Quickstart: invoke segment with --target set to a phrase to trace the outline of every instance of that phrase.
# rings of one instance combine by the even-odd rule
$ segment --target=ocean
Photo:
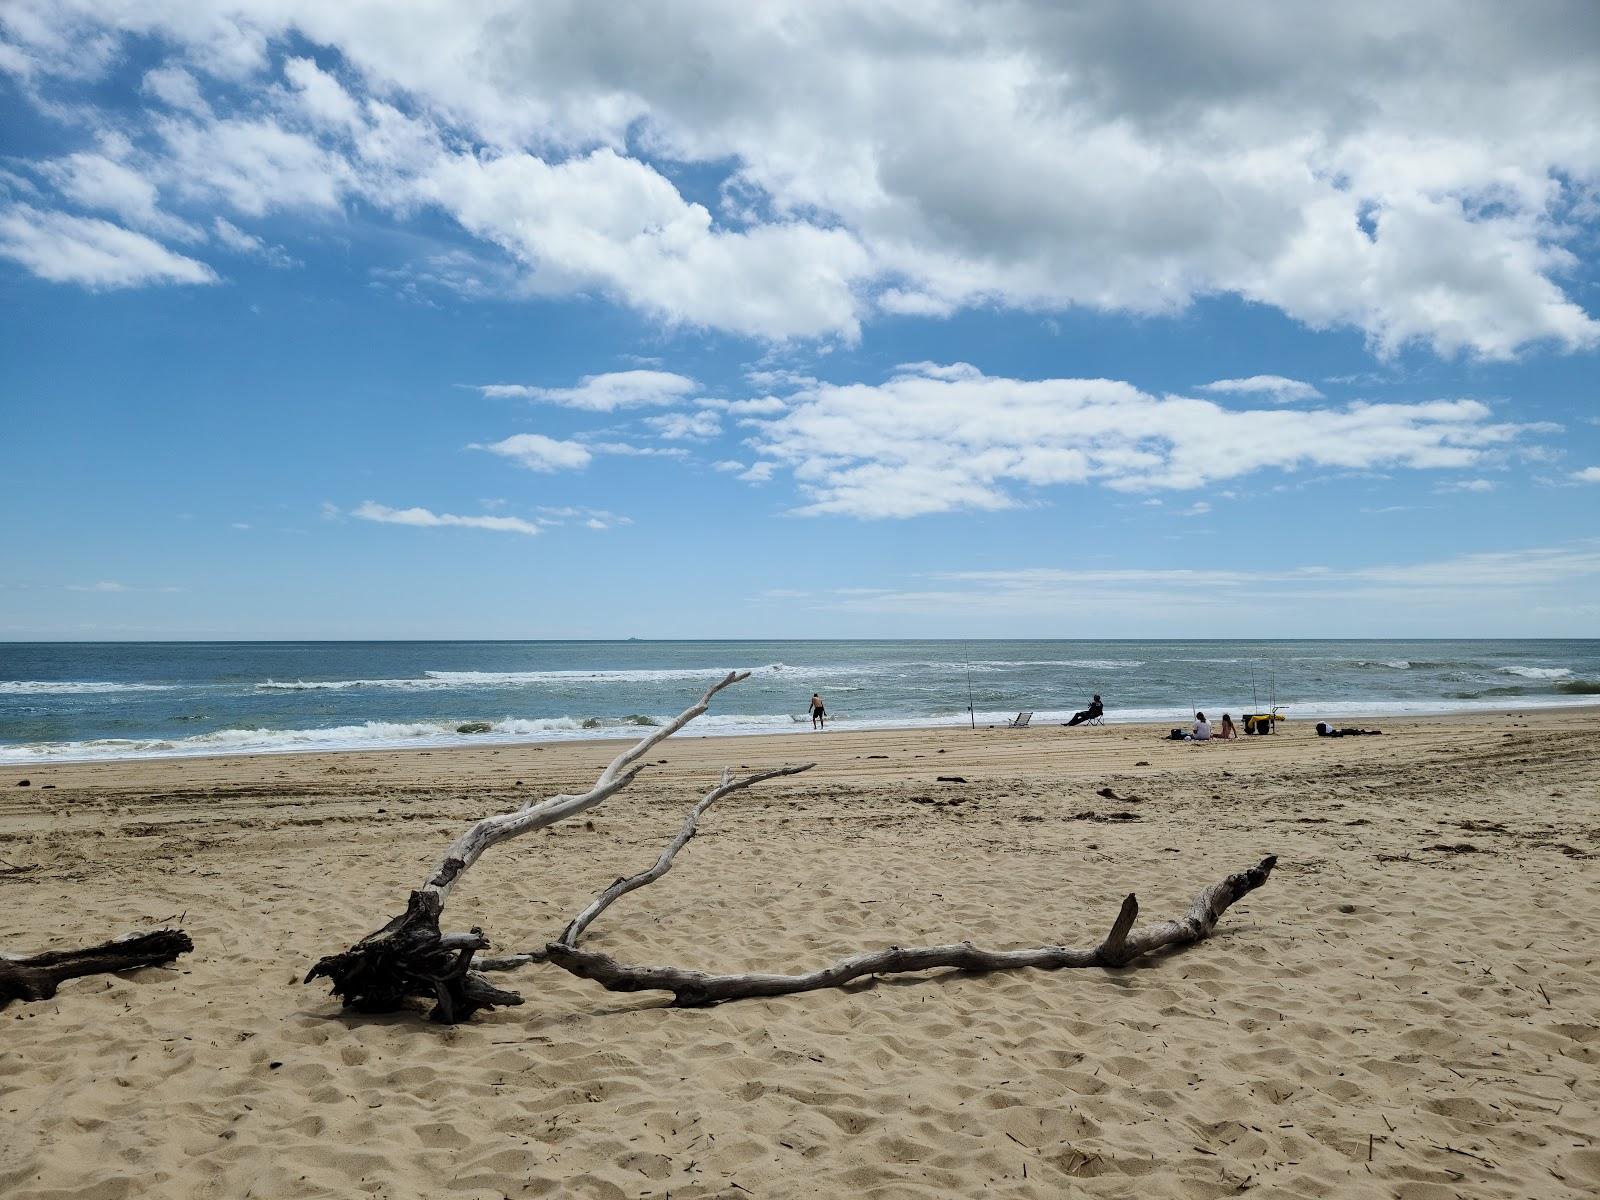
[[[978,725],[993,725],[1032,709],[1035,725],[1063,721],[1099,692],[1110,722],[1182,721],[1198,707],[1213,715],[1261,710],[1274,701],[1290,720],[1505,710],[1600,702],[1600,640],[1260,641],[813,641],[0,643],[0,764],[628,737],[683,710],[729,668],[752,669],[752,678],[718,696],[712,711],[678,736],[772,733],[808,729],[807,700],[820,691],[836,730],[966,724],[969,700]]]

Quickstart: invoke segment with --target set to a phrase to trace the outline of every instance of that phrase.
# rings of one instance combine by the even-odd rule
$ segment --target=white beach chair
[[[1013,720],[1007,723],[1007,727],[1016,729],[1027,728],[1033,715],[1032,711],[1019,712],[1018,716]]]

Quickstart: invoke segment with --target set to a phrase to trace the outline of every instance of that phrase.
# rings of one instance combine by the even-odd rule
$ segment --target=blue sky
[[[1292,18],[1251,6],[920,5],[864,17],[843,5],[418,5],[262,0],[173,5],[19,0],[0,11],[0,298],[0,444],[0,638],[1112,636],[1590,636],[1600,624],[1600,109],[1600,17],[1581,2],[1503,17],[1478,5],[1349,6]]]

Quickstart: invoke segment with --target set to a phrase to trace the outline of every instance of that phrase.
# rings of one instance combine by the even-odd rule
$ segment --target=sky
[[[545,0],[6,0],[0,22],[0,640],[219,638],[1326,637],[1595,636],[1600,609],[1600,5],[1104,3],[677,0],[597,5]]]

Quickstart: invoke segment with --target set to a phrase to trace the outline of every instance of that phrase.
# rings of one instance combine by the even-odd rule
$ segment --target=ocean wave
[[[254,684],[256,690],[265,692],[301,692],[391,689],[398,690],[509,689],[537,686],[610,685],[716,681],[735,667],[704,667],[479,671],[427,670],[419,677],[279,681],[270,679]],[[1054,668],[1097,671],[1130,669],[1145,665],[1139,660],[1069,659],[1065,660],[975,660],[971,662],[864,662],[803,665],[771,663],[749,668],[753,680],[781,681],[795,679],[804,687],[824,686],[830,681],[889,675],[899,677],[926,672],[960,673],[964,671],[998,673],[1035,668]],[[835,683],[834,690],[846,690],[855,685]]]
[[[272,691],[346,690],[356,688],[394,686],[403,687],[425,683],[427,681],[406,679],[345,680],[327,681],[277,681],[269,679],[254,685],[257,690]]]
[[[425,671],[426,680],[438,685],[467,687],[510,686],[545,683],[600,682],[609,683],[641,683],[720,679],[735,667],[650,669],[489,671]],[[781,662],[750,668],[752,676],[771,676],[794,670],[815,674],[827,668],[790,668]]]
[[[0,694],[42,695],[93,694],[107,693],[175,690],[177,685],[140,683],[57,681],[0,681]]]
[[[953,663],[928,665],[954,668],[969,665],[974,669],[997,670],[1025,667],[1059,667],[1086,670],[1115,670],[1136,668],[1145,664],[1140,660],[1075,659],[1067,660],[985,660],[964,664]]]
[[[502,718],[494,721],[468,720],[372,721],[321,728],[289,729],[225,729],[183,738],[105,739],[0,746],[0,764],[28,764],[96,760],[421,748],[602,739],[632,741],[660,717],[639,713],[613,717]],[[1406,701],[1342,700],[1295,701],[1280,706],[1285,720],[1304,723],[1323,718],[1410,716],[1499,710],[1510,704],[1526,709],[1592,704],[1600,691],[1600,682],[1559,680],[1552,689],[1494,689],[1472,695]],[[804,718],[788,714],[712,714],[699,718],[678,736],[810,735]],[[942,727],[965,729],[970,719],[964,709],[930,713],[853,718],[841,713],[829,720],[831,729],[858,731]],[[1186,704],[1115,708],[1105,714],[1111,724],[1181,725],[1193,720],[1193,710]],[[1032,724],[1039,735],[1071,718],[1073,709],[1035,711]],[[1014,709],[984,709],[975,714],[978,726],[999,727],[1016,715]],[[1244,706],[1199,696],[1197,706],[1207,712],[1243,714]]]
[[[1564,679],[1572,676],[1572,670],[1565,668],[1551,668],[1516,665],[1509,665],[1500,669],[1505,673],[1531,679],[1550,680]]]

